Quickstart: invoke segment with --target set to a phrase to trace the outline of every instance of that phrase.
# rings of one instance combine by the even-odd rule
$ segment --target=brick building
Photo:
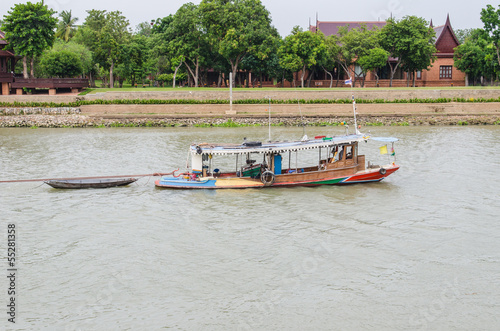
[[[416,73],[416,86],[464,86],[466,75],[454,67],[454,48],[460,45],[451,25],[448,14],[445,24],[434,28],[431,21],[431,26],[436,33],[436,38],[435,45],[437,50],[435,62],[426,70]],[[310,26],[310,32],[321,31],[327,36],[337,34],[340,26],[348,26],[349,29],[358,28],[363,24],[369,29],[385,27],[386,22],[331,22],[317,21],[316,26]],[[408,74],[398,69],[394,76],[393,83],[393,87],[407,86]],[[379,86],[389,87],[390,70],[388,64],[386,67],[379,70]],[[312,78],[311,86],[329,86],[330,80],[322,73],[318,73]],[[376,77],[373,72],[369,72],[366,76],[365,81],[365,86],[370,87],[376,86]],[[344,73],[340,72],[337,79],[341,80],[346,78]],[[396,61],[396,59],[390,59],[390,61]]]

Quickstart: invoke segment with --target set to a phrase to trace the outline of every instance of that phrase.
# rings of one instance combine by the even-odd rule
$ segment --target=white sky
[[[307,30],[309,18],[314,25],[317,12],[319,21],[362,21],[383,20],[392,15],[397,18],[401,18],[406,15],[414,15],[425,18],[428,22],[432,19],[435,26],[444,24],[448,12],[454,29],[461,29],[483,27],[480,18],[480,10],[490,3],[498,9],[498,4],[491,1],[477,0],[447,0],[443,1],[431,0],[354,0],[346,1],[324,0],[261,0],[264,5],[271,13],[273,24],[284,38],[296,24]],[[175,13],[180,6],[190,1],[176,0],[141,0],[137,1],[127,0],[44,0],[47,5],[59,12],[63,10],[72,10],[72,14],[80,19],[78,23],[83,22],[86,16],[86,11],[91,9],[120,10],[129,20],[134,29],[140,22],[149,21]],[[17,3],[26,2],[18,0],[1,0],[0,13],[1,18]],[[194,4],[199,4],[201,0],[192,0]],[[38,0],[30,0],[35,3]]]

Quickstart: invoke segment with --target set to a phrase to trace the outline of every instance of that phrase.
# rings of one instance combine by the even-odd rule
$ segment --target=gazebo
[[[23,88],[38,89],[48,89],[49,95],[55,95],[57,90],[61,88],[71,89],[72,92],[77,92],[84,88],[88,87],[88,79],[76,78],[33,78],[25,79],[21,77],[15,77],[14,70],[16,64],[22,57],[16,55],[11,51],[5,49],[8,42],[6,41],[4,32],[0,31],[0,72],[1,94],[4,95],[9,95],[11,91],[16,93],[18,95],[23,95]]]
[[[13,73],[15,65],[17,61],[20,57],[16,57],[14,53],[10,51],[4,49],[7,43],[4,39],[5,35],[1,30],[0,33],[0,72],[1,94],[4,95],[8,95],[10,92],[11,85],[14,81],[14,73]]]

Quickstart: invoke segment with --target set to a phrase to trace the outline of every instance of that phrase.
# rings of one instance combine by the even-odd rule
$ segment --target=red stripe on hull
[[[356,175],[354,175],[342,182],[341,184],[356,183],[362,182],[379,181],[390,175],[399,169],[399,166],[395,166],[390,168],[385,168],[386,172],[385,174],[381,174],[379,170],[367,173]]]

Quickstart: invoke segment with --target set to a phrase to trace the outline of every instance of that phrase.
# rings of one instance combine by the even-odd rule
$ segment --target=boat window
[[[346,159],[353,159],[353,145],[348,145],[350,146],[346,146]]]

